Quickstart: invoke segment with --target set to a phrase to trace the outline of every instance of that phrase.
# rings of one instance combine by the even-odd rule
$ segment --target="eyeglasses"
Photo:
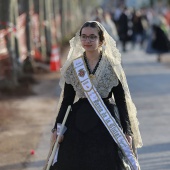
[[[96,41],[97,37],[98,36],[92,35],[89,36],[83,35],[80,36],[81,41],[86,41],[88,37],[88,39],[91,43],[92,42]]]

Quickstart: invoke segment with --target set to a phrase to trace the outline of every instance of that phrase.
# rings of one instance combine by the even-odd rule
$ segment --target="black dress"
[[[75,96],[75,91],[72,85],[65,83],[63,101],[58,115],[56,119],[55,128],[57,127],[57,123],[61,123],[64,118],[68,105],[72,105],[72,109],[70,112],[66,122],[67,131],[65,132],[63,141],[60,145],[58,156],[58,160],[50,170],[123,170],[120,167],[120,162],[118,154],[118,149],[117,145],[103,124],[86,98],[80,99],[75,103],[73,103]],[[105,104],[112,115],[117,121],[119,125],[123,130],[127,134],[132,134],[127,110],[124,91],[120,82],[116,87],[113,87],[107,98],[103,99]],[[112,95],[114,93],[115,102],[119,110],[121,126],[115,115],[113,102],[112,104],[109,99]]]
[[[160,27],[156,25],[152,25],[153,36],[152,34],[149,39],[148,44],[146,51],[146,52],[150,54],[154,53],[157,54],[161,54],[165,53],[170,52],[170,41],[167,36],[164,32]]]
[[[80,100],[73,105],[73,101],[75,96],[75,92],[71,84],[65,84],[64,97],[60,111],[56,121],[55,128],[57,125],[57,123],[61,123],[64,117],[64,113],[66,112],[68,105],[72,105],[72,110],[69,114],[66,124],[67,130],[64,135],[64,141],[61,143],[58,156],[58,160],[52,169],[59,170],[119,170],[119,160],[117,146],[109,133],[103,124],[100,120],[88,101],[87,99],[78,99]],[[107,99],[103,99],[105,103],[112,115],[112,116],[116,118],[115,116],[113,104],[108,100],[113,92],[115,99],[120,115],[121,125],[125,133],[131,134],[131,132],[127,110],[125,100],[124,92],[120,81],[118,87],[113,87],[112,90]]]

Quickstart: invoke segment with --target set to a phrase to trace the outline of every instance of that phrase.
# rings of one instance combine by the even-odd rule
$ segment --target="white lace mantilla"
[[[102,45],[101,50],[103,54],[103,57],[100,63],[100,65],[97,71],[96,72],[96,77],[93,81],[93,83],[98,86],[96,88],[101,96],[101,97],[106,98],[109,93],[112,87],[118,85],[118,79],[121,83],[125,93],[125,98],[127,106],[128,113],[133,134],[135,148],[143,147],[142,146],[142,140],[139,129],[139,123],[137,117],[137,111],[135,106],[132,100],[130,92],[128,86],[125,74],[121,64],[121,55],[119,51],[116,46],[116,44],[113,38],[109,35],[105,29],[99,22],[95,21],[87,21],[90,22],[96,22],[103,32],[105,41]],[[71,66],[71,64],[74,60],[80,56],[82,56],[85,50],[83,48],[81,44],[80,37],[80,30],[78,30],[75,36],[70,41],[70,49],[68,54],[67,59],[61,70],[61,76],[60,83],[59,83],[62,90],[58,104],[58,107],[56,112],[58,113],[61,106],[62,100],[63,102],[64,86],[65,82],[72,84],[74,88],[77,93],[76,100],[78,96],[79,97],[85,97],[81,88],[79,85],[75,75],[73,66]],[[106,58],[107,60],[104,59]],[[111,68],[112,65],[112,70]],[[115,81],[110,81],[113,80]]]
[[[93,84],[102,98],[107,98],[113,87],[118,85],[118,79],[109,62],[107,58],[103,57],[102,58],[97,69],[95,73],[95,75],[91,80]],[[74,69],[74,67],[72,63],[68,68],[65,74],[65,80],[67,84],[71,84],[76,92],[77,97],[80,98],[85,98],[85,95],[83,90],[80,84]]]

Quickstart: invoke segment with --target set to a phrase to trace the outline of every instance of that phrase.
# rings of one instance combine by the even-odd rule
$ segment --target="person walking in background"
[[[111,14],[109,12],[105,11],[103,12],[103,16],[101,20],[101,24],[105,27],[106,30],[115,41],[118,42],[119,39],[116,26],[114,22],[113,22],[111,18]]]
[[[170,39],[169,41],[168,36],[166,32],[166,27],[164,23],[164,18],[163,20],[161,15],[156,16],[158,17],[153,18],[151,26],[151,31],[150,38],[148,40],[148,44],[146,50],[147,53],[152,54],[158,54],[158,58],[157,59],[159,63],[161,59],[161,54],[165,53],[170,52]]]
[[[103,17],[103,9],[101,7],[97,7],[94,11],[94,13],[91,17],[92,19],[90,20],[101,22],[101,21]]]
[[[123,52],[126,52],[127,48],[126,50],[126,46],[128,39],[128,18],[126,14],[126,7],[122,7],[122,11],[118,21],[118,33],[120,41],[122,45],[122,48]]]
[[[135,45],[136,44],[140,44],[140,48],[141,47],[143,46],[145,30],[144,29],[144,25],[143,25],[145,20],[144,19],[140,10],[136,11],[135,12],[133,18],[133,33],[134,37],[133,35],[134,41],[133,39]]]
[[[57,132],[60,127],[68,106],[71,105],[72,109],[69,114],[66,124],[67,129],[60,141],[60,146],[55,164],[51,166],[51,170],[123,170],[131,167],[124,161],[122,154],[120,154],[120,147],[123,143],[114,140],[112,136],[112,130],[121,135],[121,139],[126,143],[129,148],[135,148],[143,146],[138,126],[138,121],[136,115],[136,109],[131,98],[124,72],[121,63],[121,56],[112,37],[107,32],[103,26],[98,21],[90,21],[85,23],[70,41],[70,51],[66,61],[61,70],[61,76],[60,85],[62,89],[61,95],[58,107],[58,113],[52,133],[52,140],[55,141],[57,136]],[[114,119],[116,124],[109,124],[108,129],[105,125]],[[111,119],[105,122],[104,117],[107,116]],[[118,110],[114,109],[116,104]],[[139,166],[137,162],[135,165]]]

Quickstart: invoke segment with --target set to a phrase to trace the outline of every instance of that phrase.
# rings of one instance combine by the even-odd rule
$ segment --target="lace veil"
[[[116,47],[116,44],[112,37],[109,35],[105,29],[99,22],[95,21],[87,21],[90,22],[96,22],[103,32],[104,34],[104,42],[102,46],[102,52],[104,52],[106,57],[107,57],[112,66],[112,67],[118,78],[122,84],[125,94],[125,96],[128,112],[131,125],[131,128],[133,133],[134,143],[136,148],[142,147],[142,141],[139,129],[139,123],[137,117],[137,113],[136,108],[131,98],[130,92],[128,86],[125,74],[121,65],[121,55]],[[58,105],[58,107],[57,114],[61,106],[61,103],[63,99],[64,86],[65,82],[64,75],[66,71],[70,65],[73,61],[73,60],[77,58],[83,54],[84,50],[81,45],[80,38],[79,33],[80,35],[80,29],[76,34],[70,41],[70,50],[68,54],[67,59],[65,63],[61,69],[61,76],[60,83],[59,83],[62,89],[59,102]]]

